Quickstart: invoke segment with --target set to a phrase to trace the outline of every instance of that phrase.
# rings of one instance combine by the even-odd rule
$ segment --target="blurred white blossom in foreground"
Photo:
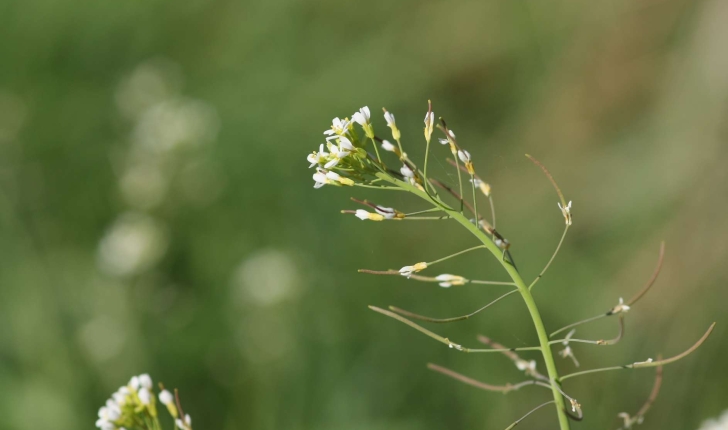
[[[728,430],[728,409],[722,413],[722,415],[715,419],[710,419],[703,422],[701,426],[698,430]]]
[[[120,215],[100,241],[98,252],[98,259],[101,269],[110,274],[120,276],[127,276],[137,274],[156,264],[164,254],[167,248],[167,235],[163,228],[152,218],[140,213],[128,213]]]

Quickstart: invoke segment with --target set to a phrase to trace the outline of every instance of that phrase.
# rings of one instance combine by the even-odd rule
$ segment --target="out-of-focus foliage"
[[[449,223],[364,223],[337,210],[354,208],[350,194],[406,210],[418,208],[399,194],[377,196],[348,189],[314,190],[305,156],[319,145],[332,117],[349,115],[363,105],[394,111],[412,158],[423,154],[422,123],[428,97],[478,163],[480,174],[493,185],[499,229],[511,242],[513,255],[527,279],[538,274],[557,242],[564,223],[551,187],[523,154],[532,153],[549,167],[574,205],[574,223],[561,253],[535,292],[549,329],[602,312],[637,290],[651,273],[661,239],[668,241],[665,266],[655,289],[629,312],[625,339],[614,347],[573,346],[583,367],[620,364],[684,350],[716,319],[715,335],[693,356],[666,369],[662,392],[641,429],[695,428],[728,406],[726,357],[728,189],[728,49],[728,2],[723,0],[495,1],[176,1],[6,0],[0,3],[0,426],[7,429],[90,429],[99,404],[131,375],[148,372],[180,388],[197,428],[246,429],[440,429],[501,428],[550,396],[546,390],[524,390],[503,396],[479,391],[425,370],[430,361],[493,383],[518,382],[522,377],[505,357],[460,354],[366,309],[366,304],[394,305],[435,316],[460,316],[501,293],[502,288],[471,285],[447,289],[391,277],[366,277],[356,268],[394,268],[454,252],[470,244],[468,236]],[[583,404],[586,420],[573,428],[616,428],[618,411],[635,412],[649,393],[654,372],[627,371],[572,379],[565,386]],[[536,344],[524,305],[514,296],[468,321],[438,329],[455,341],[471,346],[480,332],[512,347]],[[504,280],[497,264],[484,253],[448,262],[446,271],[473,278]],[[608,320],[578,330],[580,337],[611,337],[617,328]],[[553,429],[554,415],[545,409],[529,418],[528,429]],[[446,164],[446,152],[438,145],[431,169]],[[572,370],[572,361],[562,360],[561,373]]]

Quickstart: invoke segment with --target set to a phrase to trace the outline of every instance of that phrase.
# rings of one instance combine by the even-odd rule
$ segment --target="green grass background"
[[[101,402],[132,375],[144,372],[181,390],[183,404],[199,429],[501,429],[551,395],[535,388],[504,395],[479,391],[426,370],[431,361],[491,383],[517,382],[523,377],[504,356],[459,354],[365,307],[394,305],[435,316],[454,316],[470,312],[503,292],[503,288],[471,285],[447,289],[397,278],[366,277],[357,268],[387,269],[439,257],[471,245],[472,239],[449,223],[365,223],[337,211],[357,208],[348,197],[369,198],[407,211],[421,208],[407,196],[328,187],[315,191],[304,157],[319,145],[331,119],[370,105],[380,134],[386,130],[379,114],[381,105],[395,113],[411,157],[423,155],[422,122],[428,98],[472,154],[481,176],[493,185],[500,231],[511,241],[513,254],[527,280],[537,274],[556,246],[563,224],[552,187],[522,154],[531,153],[548,166],[573,204],[574,224],[554,265],[534,291],[548,329],[605,311],[640,288],[652,273],[661,239],[667,242],[666,264],[655,288],[628,314],[625,340],[613,347],[573,346],[584,368],[614,365],[682,352],[715,320],[714,336],[694,355],[666,368],[662,393],[641,429],[692,429],[728,407],[727,324],[728,97],[727,2],[723,0],[493,1],[184,1],[2,0],[0,4],[0,427],[7,429],[91,429]],[[163,95],[198,101],[210,114],[208,140],[160,155],[170,186],[160,202],[140,209],[126,198],[119,182],[139,140],[135,115],[120,108],[125,83],[139,71],[152,70],[163,78]],[[581,402],[587,418],[574,429],[618,428],[617,412],[635,413],[651,390],[652,370],[597,374],[569,381],[564,388]],[[149,217],[168,244],[154,264],[125,277],[102,269],[99,244],[116,221],[131,212]],[[474,346],[478,332],[511,346],[535,345],[536,337],[523,304],[514,296],[468,321],[435,329],[459,343]],[[484,253],[467,255],[432,270],[483,279],[505,279],[497,263]],[[615,321],[601,321],[577,331],[581,337],[600,338],[615,334]],[[546,407],[524,422],[524,428],[553,430],[557,421]],[[433,169],[445,164],[448,152],[436,145]],[[558,361],[561,373],[573,370],[569,360]]]

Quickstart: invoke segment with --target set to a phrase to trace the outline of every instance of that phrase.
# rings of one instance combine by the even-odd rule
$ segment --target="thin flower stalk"
[[[559,381],[563,381],[575,377],[595,373],[614,370],[633,369],[663,366],[677,361],[689,355],[700,347],[710,335],[714,328],[716,323],[713,322],[703,336],[691,347],[685,351],[673,357],[666,359],[656,361],[651,359],[641,362],[636,362],[620,366],[616,366],[587,370],[565,375],[560,378]]]
[[[654,284],[661,270],[663,264],[665,251],[665,242],[661,241],[660,247],[658,261],[654,270],[651,276],[642,288],[631,298],[626,303],[620,299],[620,303],[609,310],[605,313],[570,324],[559,329],[550,334],[550,338],[562,332],[578,326],[584,324],[615,315],[624,313],[648,292]]]
[[[518,292],[518,290],[512,290],[500,296],[479,309],[468,314],[457,317],[447,318],[441,319],[424,316],[389,305],[389,309],[394,312],[403,316],[423,321],[440,324],[449,323],[466,320],[490,307],[506,297]]]
[[[493,349],[482,349],[468,348],[456,343],[429,330],[396,313],[373,306],[370,305],[369,308],[374,311],[390,317],[399,321],[444,344],[451,348],[462,352],[471,353],[485,353],[502,352],[505,350]],[[533,347],[524,347],[509,349],[511,351],[534,351],[541,350],[541,346],[535,346]]]

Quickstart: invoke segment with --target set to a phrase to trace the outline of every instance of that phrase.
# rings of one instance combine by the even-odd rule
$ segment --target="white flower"
[[[631,307],[625,304],[622,297],[620,297],[619,300],[619,304],[613,308],[611,312],[612,314],[616,314],[621,312],[625,312],[629,311]]]
[[[148,389],[152,389],[153,387],[153,383],[151,378],[149,374],[141,374],[143,375],[139,375],[139,379],[141,386]]]
[[[557,203],[565,219],[566,225],[572,225],[572,216],[570,211],[571,209],[572,203],[570,200],[569,202],[564,208],[559,201],[558,203]]]
[[[392,208],[391,208],[376,206],[374,209],[378,214],[383,216],[386,219],[393,219],[397,215],[396,211]]]
[[[468,281],[461,276],[449,274],[442,274],[435,277],[436,281],[440,281],[439,285],[442,287],[447,288],[454,285],[464,285]]]
[[[384,216],[377,213],[372,213],[368,212],[365,210],[360,209],[355,211],[355,216],[360,219],[363,220],[381,221],[385,219],[385,217]]]
[[[310,168],[318,164],[319,165],[325,164],[327,162],[329,154],[324,151],[324,144],[320,144],[319,151],[317,152],[315,151],[307,156],[307,160],[311,163],[309,167]]]
[[[448,133],[450,137],[454,139],[456,137],[454,132],[452,130],[448,130]]]
[[[334,167],[339,163],[340,159],[340,158],[337,157],[332,159],[324,165],[324,168],[329,169]]]
[[[426,139],[428,142],[430,141],[434,126],[434,112],[430,111],[429,110],[424,119],[425,129],[424,127],[424,132]]]
[[[342,177],[338,174],[332,171],[328,171],[325,175],[329,180],[338,182],[344,185],[352,186],[354,185],[354,181],[348,178]]]
[[[722,413],[721,416],[714,419],[710,419],[703,422],[698,430],[724,430],[728,429],[728,409]]]
[[[112,423],[106,420],[102,419],[98,419],[95,424],[99,429],[104,430],[116,430],[116,426]]]
[[[470,162],[471,158],[469,152],[465,150],[458,150],[458,156],[462,162],[466,163]]]
[[[160,392],[158,396],[161,403],[165,405],[168,405],[173,403],[174,399],[172,393],[165,389]]]
[[[474,186],[480,189],[483,194],[487,197],[490,195],[491,189],[490,185],[487,183],[477,178],[474,178],[470,180],[473,185]]]
[[[460,351],[463,351],[464,348],[461,345],[453,343],[448,340],[448,344],[449,348],[453,348]]]
[[[314,188],[318,189],[325,185],[330,183],[331,181],[326,175],[325,171],[319,169],[314,175],[313,173],[313,179],[315,182]]]
[[[117,405],[122,406],[126,404],[126,396],[123,394],[117,392],[111,395],[113,399]]]
[[[384,117],[389,127],[396,127],[395,118],[393,114],[387,111],[384,112]]]
[[[180,429],[185,430],[191,430],[191,419],[188,413],[185,417],[184,421],[181,419],[176,419],[175,422],[176,426]]]
[[[130,379],[129,386],[134,390],[138,390],[140,386],[140,384],[139,377],[135,376],[134,376]]]
[[[499,248],[504,249],[508,249],[510,245],[509,241],[507,239],[503,239],[496,237],[495,241],[494,242]]]
[[[111,399],[107,400],[105,410],[103,407],[105,414],[104,418],[108,419],[110,421],[116,421],[121,415],[121,410],[117,404]],[[100,413],[103,411],[101,410],[98,412]]]
[[[400,170],[401,174],[405,177],[408,178],[414,178],[414,173],[407,165],[403,165]]]
[[[355,151],[355,148],[349,139],[344,136],[340,136],[339,139],[339,144],[340,154],[343,152],[347,152],[346,154],[347,156],[349,152]]]
[[[535,374],[537,362],[534,360],[527,361],[522,359],[517,359],[516,361],[515,359],[515,364],[518,369],[518,370],[523,371],[527,374]]]
[[[368,125],[370,120],[370,112],[369,108],[366,106],[364,107],[363,107],[357,112],[352,115],[352,119],[355,123],[356,122],[362,126]]]
[[[414,265],[410,266],[405,266],[400,269],[399,272],[401,275],[409,278],[412,274],[416,273],[428,267],[426,262],[419,262]]]
[[[438,140],[440,144],[444,145],[449,144],[449,140],[445,138],[439,138]]]
[[[384,139],[381,145],[384,150],[390,152],[395,152],[396,149],[394,145],[388,141]]]
[[[139,390],[138,395],[139,399],[142,405],[149,405],[151,402],[152,397],[151,393],[148,388],[143,387]]]
[[[332,120],[332,124],[331,129],[324,131],[324,134],[328,136],[326,139],[327,141],[343,135],[348,132],[348,128],[351,122],[345,120],[341,120],[341,119],[337,117]]]
[[[390,127],[392,132],[392,135],[395,140],[399,141],[401,134],[396,124],[394,115],[388,111],[384,110],[384,117],[387,123],[388,127]]]

